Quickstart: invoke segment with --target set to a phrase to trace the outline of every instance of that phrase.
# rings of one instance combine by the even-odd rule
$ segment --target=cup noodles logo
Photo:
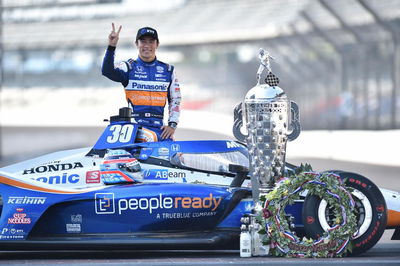
[[[96,170],[98,171],[90,171],[86,172],[86,182],[87,184],[96,183],[100,183],[100,171]]]
[[[25,213],[17,212],[19,213],[14,213],[12,218],[8,218],[8,224],[31,224],[31,218],[25,217],[28,215]]]

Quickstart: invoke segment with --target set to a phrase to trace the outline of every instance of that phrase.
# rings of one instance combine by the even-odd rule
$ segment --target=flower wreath
[[[342,181],[338,175],[331,173],[302,172],[290,178],[284,178],[278,181],[274,190],[267,194],[260,197],[263,208],[259,214],[257,221],[263,226],[259,233],[265,236],[262,244],[270,244],[270,254],[276,256],[299,257],[340,257],[347,251],[351,251],[351,245],[348,245],[350,241],[357,233],[357,220],[354,212],[355,208],[355,204],[350,193],[346,189],[343,185]],[[295,233],[291,231],[287,219],[285,219],[285,207],[292,204],[300,198],[300,192],[308,189],[308,193],[316,195],[326,200],[333,209],[334,219],[334,225],[329,231],[324,233],[319,239],[315,240],[306,238],[300,239]]]

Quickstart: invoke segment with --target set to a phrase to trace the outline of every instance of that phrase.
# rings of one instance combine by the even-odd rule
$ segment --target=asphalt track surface
[[[320,265],[400,265],[400,240],[390,240],[393,230],[386,230],[378,244],[365,253],[357,257],[351,257],[332,259],[291,259],[267,257],[240,258],[238,251],[234,250],[230,251],[217,250],[211,251],[183,251],[179,250],[161,251],[104,250],[100,251],[87,251],[83,250],[69,251],[43,251],[25,252],[0,251],[0,265],[118,265],[230,265],[303,265],[307,264]],[[7,127],[1,128],[0,167],[51,152],[66,149],[85,147],[93,145],[104,128],[86,127],[65,128],[61,127]],[[331,160],[308,158],[292,158],[287,159],[292,164],[310,163],[315,170],[329,170],[338,169],[356,172],[366,176],[375,182],[378,186],[393,190],[400,191],[400,167],[393,167]],[[177,140],[216,139],[230,139],[229,137],[208,132],[179,129],[176,135]]]

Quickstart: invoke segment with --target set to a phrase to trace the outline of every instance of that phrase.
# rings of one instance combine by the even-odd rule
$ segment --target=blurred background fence
[[[107,102],[119,86],[101,76],[100,68],[112,22],[123,26],[117,51],[117,59],[136,58],[137,53],[133,43],[138,27],[149,26],[156,28],[160,37],[159,60],[176,65],[184,97],[183,109],[205,109],[231,113],[233,106],[229,104],[242,100],[246,92],[255,85],[255,76],[258,65],[257,52],[260,47],[266,48],[274,58],[272,68],[281,80],[280,86],[286,91],[290,99],[296,101],[300,108],[303,129],[400,129],[400,1],[394,0],[151,0],[2,0],[2,19],[1,66],[2,78],[1,111],[17,108],[24,110],[29,106],[51,104],[55,107],[67,104],[68,97],[78,105],[98,107],[114,103]],[[9,120],[2,112],[2,124]]]

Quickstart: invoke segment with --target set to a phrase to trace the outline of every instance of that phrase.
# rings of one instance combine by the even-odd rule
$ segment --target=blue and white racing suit
[[[162,62],[156,59],[151,62],[144,62],[139,57],[135,60],[132,59],[114,64],[115,47],[109,46],[106,51],[102,66],[102,74],[113,81],[119,82],[124,86],[126,96],[129,106],[133,110],[132,114],[137,123],[144,128],[139,134],[140,141],[153,141],[162,140],[160,136],[162,131],[164,113],[164,109],[167,99],[169,104],[169,113],[168,124],[174,123],[178,124],[179,120],[181,96],[179,84],[173,66]],[[154,140],[155,134],[157,138]]]

